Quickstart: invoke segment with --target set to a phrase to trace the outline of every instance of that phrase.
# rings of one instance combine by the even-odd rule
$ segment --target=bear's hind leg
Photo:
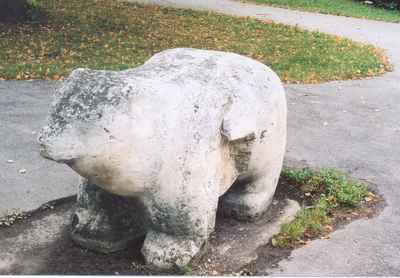
[[[282,167],[286,144],[286,104],[284,100],[280,105],[275,107],[274,117],[269,119],[271,125],[266,125],[268,128],[253,134],[253,136],[232,141],[229,142],[231,157],[233,157],[237,169],[240,175],[233,185],[220,199],[222,209],[225,215],[231,216],[239,220],[254,220],[261,216],[268,208],[273,198]]]
[[[256,137],[253,144],[235,143],[232,144],[233,154],[238,153],[236,156],[236,164],[240,174],[238,178],[229,190],[220,198],[221,202],[221,206],[225,215],[231,216],[239,220],[254,220],[261,216],[267,209],[271,202],[277,185],[282,167],[286,143],[285,130],[285,126],[283,125],[272,130],[266,135]]]
[[[237,181],[236,184],[221,197],[221,208],[225,216],[233,217],[238,220],[251,221],[255,220],[261,216],[267,209],[272,201],[276,186],[275,180],[268,177],[265,177],[250,181],[250,183],[245,183],[248,181]]]

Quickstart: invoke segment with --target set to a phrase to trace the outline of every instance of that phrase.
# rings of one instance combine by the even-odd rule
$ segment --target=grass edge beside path
[[[383,52],[371,45],[358,43],[344,38],[275,23],[269,23],[250,18],[242,18],[209,12],[150,6],[106,0],[69,1],[55,0],[43,0],[40,7],[47,16],[41,21],[16,25],[0,25],[0,79],[15,79],[19,80],[40,79],[51,79],[58,80],[68,76],[73,69],[80,67],[95,69],[120,70],[139,66],[156,53],[169,48],[188,47],[233,52],[253,58],[271,67],[285,83],[316,83],[337,80],[356,79],[379,75],[391,70],[390,64]]]
[[[326,0],[316,0],[312,1],[306,0],[235,0],[244,3],[250,3],[276,7],[300,11],[313,12],[317,13],[349,17],[372,20],[395,23],[400,23],[400,11],[394,10],[389,10],[373,6],[350,0],[336,0],[332,1]]]

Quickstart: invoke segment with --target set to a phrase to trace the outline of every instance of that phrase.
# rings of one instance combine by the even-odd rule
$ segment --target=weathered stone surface
[[[83,179],[79,187],[77,199],[77,208],[72,218],[72,226],[71,235],[74,241],[90,249],[105,253],[111,252],[123,249],[129,241],[145,235],[148,225],[148,217],[141,201],[137,198],[131,197],[132,198],[124,197],[109,193],[97,186],[89,183],[87,179]]]
[[[284,90],[276,74],[263,64],[237,54],[190,49],[171,49],[155,55],[143,65],[137,68],[120,72],[79,69],[74,71],[59,90],[50,112],[49,123],[42,131],[39,139],[44,157],[67,164],[87,180],[79,193],[82,197],[74,224],[81,243],[85,244],[85,233],[92,248],[112,251],[123,247],[124,238],[132,238],[147,233],[142,251],[147,262],[161,268],[186,265],[199,251],[214,227],[218,200],[225,214],[240,219],[251,220],[261,215],[267,208],[274,194],[282,164],[286,141],[286,103]],[[148,219],[142,222],[142,229],[134,225],[136,220],[124,222],[122,230],[113,238],[101,239],[98,245],[94,239],[96,234],[106,235],[108,230],[115,231],[113,218],[119,215],[114,210],[121,211],[124,217],[130,218],[129,213],[124,213],[121,205],[99,204],[98,196],[107,196],[107,192],[127,198],[135,198],[141,205],[143,211],[135,209],[132,220],[139,214]],[[114,203],[116,199],[105,197],[109,202]],[[95,190],[88,190],[92,185]],[[128,236],[131,231],[135,236]]]

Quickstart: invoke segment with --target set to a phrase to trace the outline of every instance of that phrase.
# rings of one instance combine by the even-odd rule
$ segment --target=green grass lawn
[[[39,22],[19,25],[0,25],[0,79],[59,79],[68,75],[74,68],[85,67],[96,69],[125,69],[137,66],[146,61],[153,54],[168,48],[185,47],[230,51],[249,56],[266,64],[276,71],[283,81],[289,83],[314,83],[324,81],[359,78],[380,74],[390,69],[390,65],[382,54],[372,46],[359,44],[339,37],[335,37],[316,32],[309,32],[278,24],[267,23],[251,19],[233,17],[211,13],[123,3],[115,0],[44,0],[39,2],[47,17]]]
[[[280,7],[293,9],[307,11],[329,14],[338,15],[361,18],[392,22],[400,22],[400,11],[394,10],[388,10],[383,8],[379,8],[359,2],[351,0],[245,0],[248,2],[252,2],[260,4],[265,4]]]

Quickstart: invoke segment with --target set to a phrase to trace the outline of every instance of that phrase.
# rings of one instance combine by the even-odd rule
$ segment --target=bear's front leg
[[[103,253],[108,253],[124,249],[129,241],[144,235],[148,227],[148,221],[143,206],[139,200],[127,198],[115,195],[104,190],[96,185],[92,184],[83,178],[78,190],[77,207],[72,218],[71,238],[80,245],[86,248]]]
[[[202,242],[191,237],[181,235],[181,236],[174,234],[169,234],[157,231],[150,231],[147,235],[141,251],[145,258],[146,263],[159,269],[170,269],[176,267],[180,269],[187,265],[200,251],[205,240]]]
[[[193,258],[200,254],[206,244],[209,234],[214,230],[217,205],[217,195],[211,194],[216,196],[205,195],[189,196],[184,196],[177,198],[171,202],[157,201],[150,207],[152,224],[151,229],[146,236],[142,250],[146,263],[159,269],[167,269],[176,268],[181,269],[185,266],[190,263]],[[165,198],[160,199],[165,201]]]

